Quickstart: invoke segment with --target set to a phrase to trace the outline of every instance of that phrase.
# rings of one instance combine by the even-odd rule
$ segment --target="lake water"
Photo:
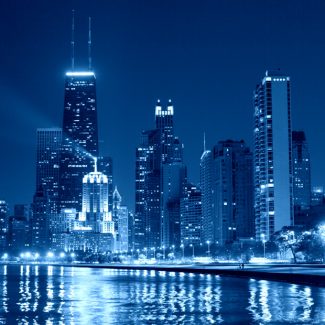
[[[172,324],[280,324],[284,323],[299,324],[325,324],[325,288],[268,281],[218,276],[154,271],[118,270],[38,265],[0,265],[0,324]]]

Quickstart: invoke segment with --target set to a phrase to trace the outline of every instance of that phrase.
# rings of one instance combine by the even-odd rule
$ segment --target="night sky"
[[[226,139],[245,140],[251,147],[253,135],[253,91],[267,69],[279,69],[291,77],[293,130],[305,130],[311,155],[313,185],[325,185],[324,150],[325,20],[325,1],[321,0],[263,0],[249,1],[235,0],[186,1],[168,0],[62,1],[0,0],[0,66],[1,121],[0,138],[1,151],[0,168],[0,199],[6,200],[11,206],[16,203],[31,203],[35,188],[36,127],[61,127],[63,114],[64,74],[70,67],[71,9],[76,9],[76,67],[87,68],[87,32],[88,16],[92,16],[93,64],[97,79],[97,96],[101,155],[112,155],[114,162],[114,179],[126,204],[134,211],[135,149],[140,140],[141,130],[154,128],[154,106],[158,98],[165,104],[171,97],[175,111],[175,132],[185,144],[185,162],[188,167],[189,181],[199,182],[199,161],[203,145],[203,133],[206,132],[207,146],[212,147],[217,141]]]

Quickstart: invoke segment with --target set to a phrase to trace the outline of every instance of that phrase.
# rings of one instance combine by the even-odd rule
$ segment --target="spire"
[[[204,134],[203,144],[204,148],[204,153],[206,150],[206,140],[205,131]]]
[[[90,70],[92,69],[92,65],[91,50],[91,17],[89,17],[88,32],[88,59],[89,63],[88,68]]]
[[[74,37],[75,31],[75,11],[73,8],[72,13],[72,21],[71,38],[71,65],[72,71],[74,71],[75,61],[74,63],[75,59],[74,57],[75,55],[75,41]]]

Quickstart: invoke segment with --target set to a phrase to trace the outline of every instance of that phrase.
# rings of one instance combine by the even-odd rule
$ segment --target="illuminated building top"
[[[95,76],[95,73],[92,71],[68,71],[70,72],[66,72],[66,76],[71,77],[80,77],[91,76]]]

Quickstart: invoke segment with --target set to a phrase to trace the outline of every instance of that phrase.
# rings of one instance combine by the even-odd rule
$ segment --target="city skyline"
[[[77,5],[69,2],[50,8],[38,1],[34,2],[35,13],[28,10],[23,14],[14,10],[21,4],[14,1],[3,8],[3,12],[15,17],[14,29],[5,35],[4,42],[6,50],[2,53],[5,63],[2,82],[7,81],[2,91],[4,120],[1,136],[3,150],[8,153],[1,161],[2,179],[0,187],[0,198],[7,201],[10,207],[17,203],[28,203],[32,201],[35,186],[36,128],[60,127],[62,122],[62,106],[64,95],[64,75],[70,64],[70,29],[72,8],[76,9],[76,69],[87,66],[87,38],[88,16],[93,16],[93,66],[96,73],[100,140],[103,150],[102,155],[114,157],[114,183],[118,186],[126,205],[134,209],[134,155],[140,132],[151,127],[155,101],[159,98],[164,102],[171,98],[175,107],[175,124],[184,145],[184,160],[188,168],[188,180],[197,184],[199,180],[199,162],[203,147],[203,135],[205,131],[209,149],[219,141],[229,139],[244,140],[252,150],[253,101],[253,90],[267,69],[281,67],[281,72],[292,77],[292,130],[304,130],[308,139],[311,158],[312,185],[325,185],[325,175],[322,167],[321,132],[321,124],[324,114],[321,110],[321,76],[324,69],[318,60],[325,51],[316,40],[320,28],[307,40],[309,33],[322,23],[318,11],[325,6],[316,1],[313,7],[305,7],[305,2],[301,1],[293,8],[288,5],[268,5],[269,16],[262,16],[263,5],[245,5],[233,0],[233,8],[226,8],[222,0],[218,5],[209,3],[199,8],[199,18],[195,14],[196,2],[191,1],[183,12],[179,4],[173,6],[174,12],[170,12],[168,6],[157,1],[158,8],[142,5],[132,14],[132,3],[127,1],[120,5],[85,6],[83,2]],[[248,12],[254,23],[246,22],[241,32],[246,36],[246,45],[239,37],[239,21],[234,20],[241,9]],[[153,22],[150,17],[154,11],[158,23],[153,31],[140,34]],[[255,42],[255,37],[270,29],[268,41]],[[17,36],[21,48],[13,47],[9,50],[13,33],[19,32]],[[252,28],[265,17],[273,17],[259,30]],[[26,49],[29,60],[15,61],[22,49]],[[231,28],[226,39],[216,27]],[[224,17],[218,17],[218,9],[235,24],[232,28]],[[45,37],[54,27],[57,31],[51,41]],[[101,9],[112,19],[110,24],[105,21]],[[315,49],[319,49],[317,59],[310,55]],[[186,19],[194,20],[186,31]],[[292,22],[282,31],[281,26],[287,24],[286,18]],[[165,46],[169,44],[173,52],[169,55]],[[46,84],[40,81],[45,70]],[[53,8],[53,18],[45,15]],[[28,19],[33,18],[36,24],[27,24]],[[24,155],[24,165],[20,164],[20,155]],[[308,66],[300,63],[314,59]],[[10,22],[5,18],[1,23],[5,26]],[[137,35],[138,45],[131,37]],[[117,39],[124,35],[125,43]],[[163,51],[152,51],[162,46]],[[12,173],[16,174],[17,181],[11,177]],[[127,23],[128,17],[135,24]],[[145,19],[138,23],[139,16]],[[235,36],[230,42],[229,35]],[[306,18],[299,22],[299,17]],[[189,127],[196,123],[196,128]]]

